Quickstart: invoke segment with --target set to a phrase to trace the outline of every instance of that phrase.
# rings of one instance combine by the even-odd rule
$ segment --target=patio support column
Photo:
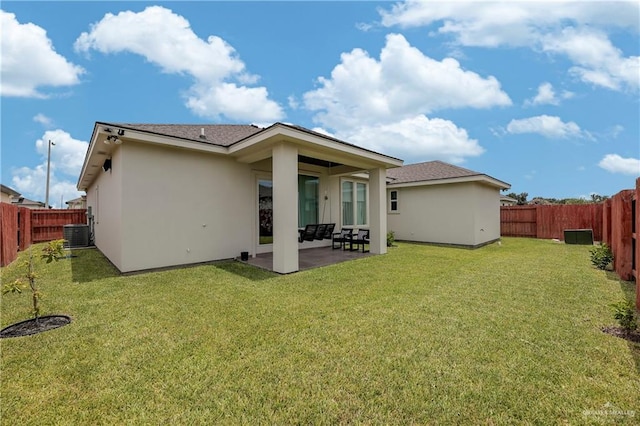
[[[289,273],[298,271],[299,267],[298,246],[298,187],[297,181],[298,171],[298,152],[295,146],[282,143],[274,147],[272,151],[273,213],[273,271],[280,273]]]
[[[369,169],[370,217],[370,252],[376,254],[383,254],[387,253],[386,239],[387,229],[386,198],[386,168]]]

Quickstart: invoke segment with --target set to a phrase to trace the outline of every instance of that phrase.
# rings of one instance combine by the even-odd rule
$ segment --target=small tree
[[[528,194],[527,192],[523,192],[519,194],[517,194],[514,192],[507,194],[507,196],[516,200],[517,201],[517,205],[525,205],[528,203],[527,200]]]
[[[27,269],[25,276],[32,294],[33,313],[36,323],[39,319],[41,310],[39,301],[43,297],[36,284],[37,275],[34,270],[33,254],[31,249],[29,249],[29,259],[24,262],[24,265]],[[59,260],[63,255],[64,240],[55,240],[49,242],[42,250],[41,258],[48,263]],[[20,294],[26,286],[22,278],[18,278],[14,282],[3,285],[2,293],[16,293]]]
[[[611,305],[614,314],[614,318],[618,321],[619,325],[624,329],[626,333],[631,333],[637,329],[637,318],[635,308],[632,302],[627,300],[624,300],[617,303]]]

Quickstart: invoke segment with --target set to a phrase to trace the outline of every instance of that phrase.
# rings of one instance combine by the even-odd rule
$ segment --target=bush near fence
[[[44,242],[63,238],[63,226],[69,224],[87,224],[86,209],[30,209],[16,206],[6,203],[0,203],[0,266],[4,266],[12,262],[17,256],[18,251],[27,249],[33,243]]]

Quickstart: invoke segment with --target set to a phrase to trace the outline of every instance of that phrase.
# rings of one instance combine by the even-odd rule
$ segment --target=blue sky
[[[592,193],[609,196],[634,185],[640,170],[640,4],[636,2],[329,2],[1,2],[2,33],[1,120],[1,181],[31,199],[45,200],[47,141],[53,140],[50,203],[55,206],[80,195],[75,187],[95,121],[136,123],[254,123],[265,126],[277,121],[298,124],[413,163],[438,159],[479,171],[510,183],[514,192],[553,198],[587,197]]]

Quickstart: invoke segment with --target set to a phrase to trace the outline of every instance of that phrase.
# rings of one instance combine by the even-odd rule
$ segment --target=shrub
[[[387,247],[392,247],[395,241],[395,235],[393,231],[389,231],[388,233],[387,231]]]
[[[617,303],[610,305],[613,309],[614,313],[614,317],[618,322],[621,327],[627,332],[631,332],[637,330],[637,318],[636,314],[635,307],[631,301],[627,300],[624,300]]]
[[[33,250],[29,247],[29,258],[23,263],[26,270],[24,277],[28,281],[28,286],[32,293],[32,301],[34,318],[37,322],[40,316],[41,309],[40,306],[40,301],[42,298],[42,294],[36,284],[37,275],[34,270]],[[42,250],[41,257],[47,264],[60,259],[64,256],[63,248],[64,240],[55,240],[48,243]],[[16,293],[20,294],[27,287],[23,280],[19,278],[13,282],[4,284],[2,290],[2,294],[12,293]]]
[[[607,244],[602,243],[595,247],[590,250],[591,256],[591,262],[597,269],[605,270],[609,264],[613,261],[614,257],[612,252]]]

